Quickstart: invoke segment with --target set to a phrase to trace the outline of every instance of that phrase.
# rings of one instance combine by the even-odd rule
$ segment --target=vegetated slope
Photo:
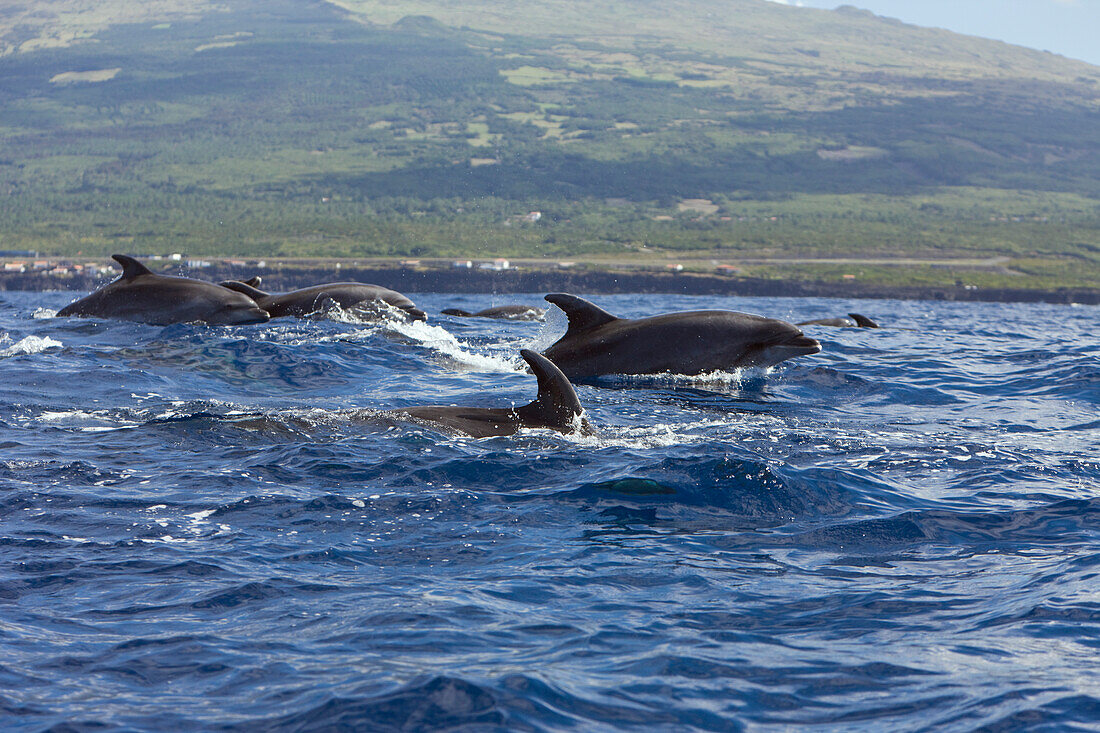
[[[612,49],[650,49],[663,47],[712,56],[719,60],[768,64],[776,72],[807,72],[842,79],[870,70],[946,79],[1021,78],[1063,82],[1078,75],[1099,82],[1098,68],[1048,53],[942,30],[918,27],[845,5],[834,11],[792,7],[762,0],[543,0],[478,0],[474,2],[451,2],[447,0],[411,0],[397,3],[386,0],[329,0],[365,22],[389,26],[412,16],[427,17],[445,26],[534,39],[593,44]]]
[[[817,11],[752,0],[689,2],[376,2],[304,3],[234,1],[167,20],[137,9],[134,23],[74,32],[67,44],[0,56],[0,212],[4,248],[27,247],[57,251],[166,250],[231,254],[576,254],[702,249],[780,255],[989,252],[1032,258],[1037,270],[1060,271],[1048,259],[1071,254],[1084,264],[1064,271],[1087,272],[1096,263],[1096,199],[1100,197],[1100,69],[1054,55],[889,21],[857,10]],[[111,18],[127,18],[123,2]]]

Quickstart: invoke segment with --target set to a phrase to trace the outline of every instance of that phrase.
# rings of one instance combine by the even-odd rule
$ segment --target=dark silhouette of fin
[[[566,432],[570,431],[576,419],[583,411],[573,386],[557,366],[547,358],[536,352],[525,349],[519,353],[531,368],[537,379],[538,394],[533,402],[516,410],[517,415],[524,424],[541,424]]]
[[[124,268],[120,279],[130,280],[142,275],[149,275],[153,274],[147,267],[134,258],[127,255],[115,254],[111,257]]]
[[[240,281],[247,285],[258,289],[262,282],[262,278],[259,276],[254,276],[246,280]]]
[[[226,288],[243,294],[255,300],[269,297],[269,294],[254,287],[244,282],[238,281],[223,281],[218,284]]]
[[[881,328],[878,324],[866,316],[856,313],[849,313],[848,316],[854,320],[858,327],[869,328]]]
[[[456,308],[448,308],[442,310],[440,314],[446,315],[464,317],[470,317],[474,315],[470,312],[462,309]]]
[[[561,308],[567,314],[569,326],[564,338],[582,333],[591,329],[620,319],[586,300],[570,294],[559,293],[546,295],[545,300]]]

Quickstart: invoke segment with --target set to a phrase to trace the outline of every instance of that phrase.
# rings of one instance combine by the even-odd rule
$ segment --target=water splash
[[[12,345],[11,338],[8,334],[1,334],[0,339],[0,358],[41,353],[47,349],[63,347],[63,343],[49,337],[27,336]]]
[[[568,317],[562,309],[555,305],[551,305],[546,311],[545,317],[537,334],[523,347],[535,351],[542,352],[553,344],[565,334],[568,328]]]
[[[475,350],[477,347],[459,339],[444,328],[421,321],[388,320],[384,324],[385,328],[408,339],[440,353],[458,363],[479,371],[494,372],[522,372],[521,363],[518,357],[519,345],[512,352],[506,344],[497,345],[496,349],[499,353],[487,353]]]

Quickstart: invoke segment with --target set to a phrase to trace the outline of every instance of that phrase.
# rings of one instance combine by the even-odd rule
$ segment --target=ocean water
[[[565,329],[560,311],[541,324],[445,318],[412,325],[286,320],[244,327],[156,326],[52,317],[73,295],[0,292],[0,730],[149,730],[751,731],[1096,730],[1100,722],[1100,313],[1097,307],[814,299],[628,296],[592,298],[626,317],[695,308],[728,308],[796,320],[862,311],[886,326],[880,330],[807,327],[824,351],[770,369],[695,377],[620,378],[576,386],[597,436],[574,437],[543,431],[479,440],[379,419],[378,410],[421,404],[505,406],[532,400],[535,380],[521,369],[518,349],[546,347]],[[418,296],[425,310],[539,301],[540,296]]]

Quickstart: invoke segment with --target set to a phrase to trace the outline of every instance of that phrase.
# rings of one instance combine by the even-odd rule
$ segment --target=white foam
[[[174,537],[166,534],[156,539],[139,538],[139,541],[149,544],[156,544],[160,543],[167,544],[172,544],[187,543],[191,541],[187,539]]]
[[[80,410],[72,410],[68,411],[46,411],[41,414],[38,419],[43,422],[60,422],[70,420],[77,420],[98,419],[98,416],[88,412]]]
[[[0,358],[26,354],[35,354],[40,353],[50,348],[62,347],[63,343],[48,337],[28,336],[9,346],[3,346],[11,341],[9,335],[5,334],[0,338]]]
[[[37,319],[42,319],[53,318],[57,316],[58,310],[41,307],[35,310],[32,315],[32,318]]]
[[[139,424],[124,417],[119,416],[108,410],[98,410],[88,411],[76,409],[74,410],[47,410],[31,418],[38,422],[75,428],[82,432],[103,432],[132,429]]]
[[[380,330],[385,330],[436,351],[462,365],[478,371],[512,373],[525,371],[525,366],[517,356],[520,348],[535,348],[524,344],[496,344],[495,348],[506,353],[516,353],[516,357],[510,358],[477,350],[474,346],[457,338],[443,327],[422,321],[410,321],[404,311],[391,307],[385,317],[380,319],[377,310],[366,312],[334,307],[325,312],[329,319],[342,323],[365,326],[350,332],[317,338],[311,334],[303,336],[299,342],[314,341],[319,343],[332,342],[359,342],[374,338]]]
[[[717,428],[730,428],[730,421],[721,419],[717,420],[710,419],[688,423],[672,424],[660,423],[649,426],[597,426],[595,434],[586,434],[580,431],[564,434],[564,438],[570,442],[583,447],[598,448],[615,447],[637,449],[653,449],[692,444],[714,440],[712,431]]]
[[[405,311],[382,301],[369,301],[360,304],[345,308],[336,303],[332,303],[321,311],[319,311],[319,315],[327,319],[343,323],[356,324],[376,324],[379,320],[401,322],[409,316]]]
[[[727,390],[740,388],[746,376],[751,376],[755,373],[762,376],[768,374],[771,368],[754,368],[747,369],[735,368],[729,371],[717,370],[696,375],[688,375],[665,372],[657,374],[627,375],[611,375],[614,380],[624,382],[639,382],[647,384],[669,384],[677,386],[695,387]]]
[[[550,346],[562,337],[568,329],[568,319],[564,311],[555,305],[553,305],[547,309],[545,318],[539,331],[525,347],[531,350],[541,352]]]
[[[439,352],[457,361],[482,371],[497,372],[522,372],[518,362],[495,355],[473,352],[470,345],[461,341],[444,328],[421,321],[402,322],[396,321],[386,321],[385,327]]]

